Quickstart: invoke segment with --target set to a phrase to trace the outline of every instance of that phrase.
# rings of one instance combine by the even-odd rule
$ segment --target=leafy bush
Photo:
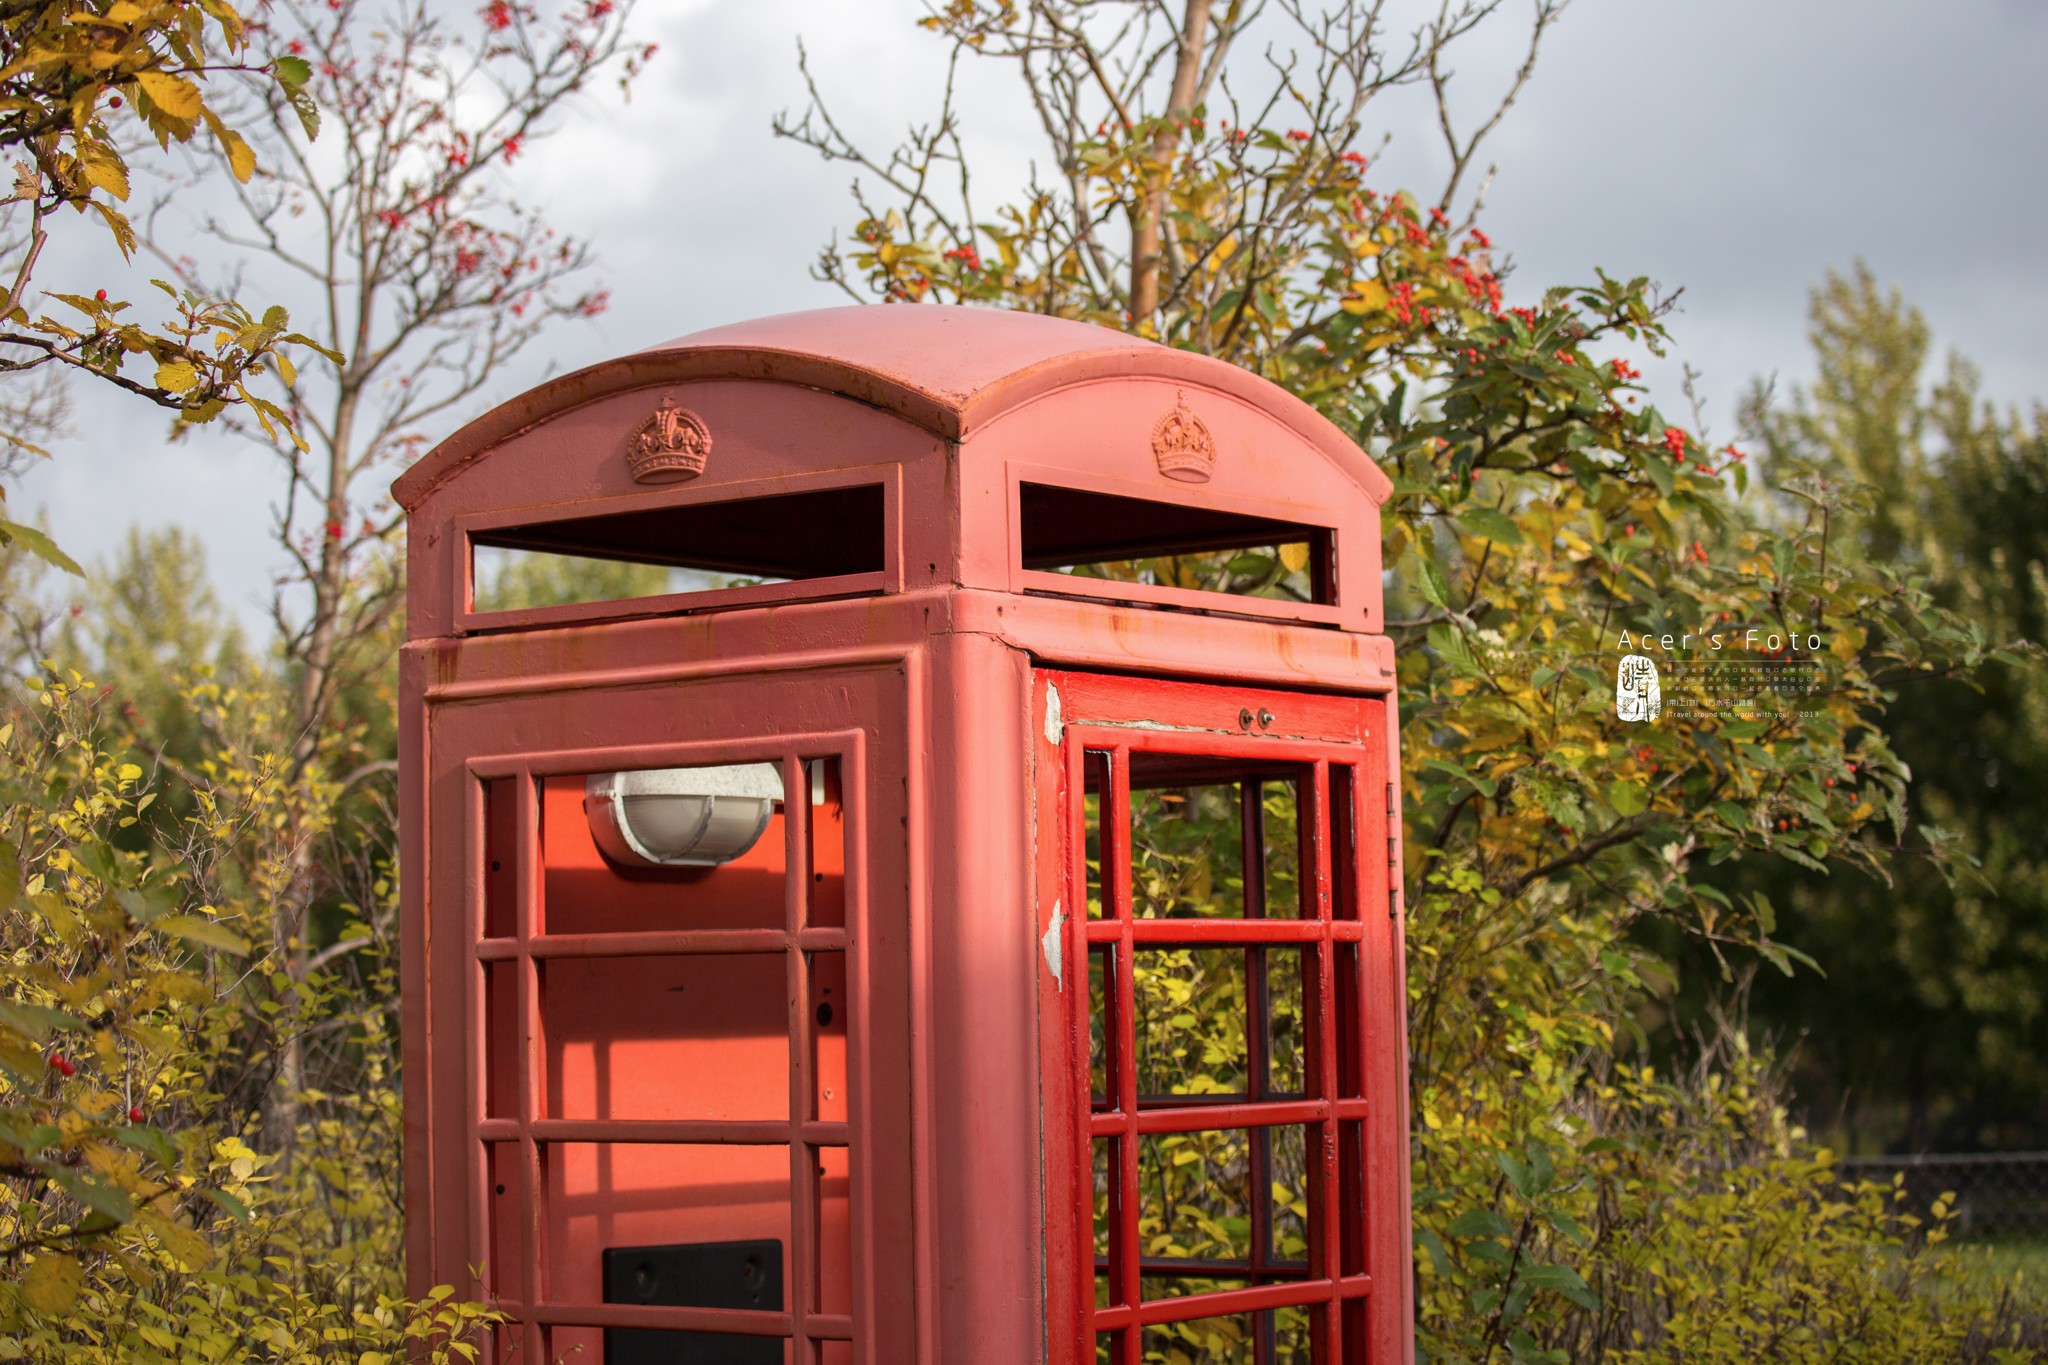
[[[221,743],[177,784],[149,781],[109,719],[114,695],[74,676],[42,678],[0,721],[0,1260],[0,1358],[86,1362],[392,1360],[472,1359],[474,1330],[492,1316],[443,1287],[421,1303],[403,1297],[396,1053],[387,1010],[396,993],[376,914],[345,924],[328,959],[293,981],[272,949],[277,885],[292,852],[277,841],[292,794],[274,780],[276,764]],[[257,1149],[265,1089],[276,1084],[281,1042],[305,1040],[321,1085],[299,1094],[289,1159]],[[262,700],[201,684],[185,700],[216,735],[262,708]],[[185,785],[189,813],[159,820],[164,785]]]

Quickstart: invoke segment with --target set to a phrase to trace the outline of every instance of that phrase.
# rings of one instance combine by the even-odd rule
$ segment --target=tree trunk
[[[1164,212],[1183,120],[1191,116],[1205,48],[1212,0],[1187,0],[1167,110],[1152,142],[1150,163],[1145,171],[1151,187],[1141,202],[1133,224],[1132,271],[1129,307],[1131,323],[1136,328],[1159,308]]]
[[[326,492],[317,571],[310,585],[313,591],[311,622],[302,656],[292,716],[290,781],[300,789],[318,760],[332,714],[341,617],[348,576],[347,517],[348,455],[359,392],[344,376],[337,400],[325,475]],[[272,924],[273,957],[288,979],[287,1005],[303,983],[308,958],[305,935],[318,872],[317,847],[319,824],[309,810],[294,805],[298,825],[286,832],[289,873]],[[301,1096],[307,1083],[301,1031],[289,1024],[277,1043],[277,1083],[267,1090],[263,1126],[269,1150],[288,1157],[295,1143]]]

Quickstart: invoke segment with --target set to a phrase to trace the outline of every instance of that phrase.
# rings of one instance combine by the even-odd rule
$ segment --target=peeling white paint
[[[1163,732],[1206,733],[1236,735],[1238,731],[1206,726],[1173,724],[1147,720],[1099,721],[1104,728],[1119,728]]]
[[[1063,928],[1066,918],[1060,904],[1056,901],[1049,925],[1041,940],[1041,947],[1048,966],[1055,979],[1056,987],[1063,991]]]
[[[1061,743],[1064,728],[1061,699],[1056,685],[1048,684],[1044,725],[1044,735],[1049,744],[1057,746]]]

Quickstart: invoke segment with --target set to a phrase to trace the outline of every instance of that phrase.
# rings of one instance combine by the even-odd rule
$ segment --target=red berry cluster
[[[1455,278],[1463,285],[1470,297],[1486,306],[1490,312],[1497,314],[1501,311],[1503,296],[1501,283],[1492,272],[1475,269],[1465,255],[1449,257],[1446,264]]]
[[[1433,319],[1434,311],[1430,306],[1416,303],[1416,285],[1412,282],[1405,281],[1395,284],[1390,292],[1389,308],[1397,320],[1406,326],[1419,320],[1424,326]]]

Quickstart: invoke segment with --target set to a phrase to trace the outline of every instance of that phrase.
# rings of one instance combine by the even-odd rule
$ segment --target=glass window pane
[[[550,776],[542,782],[545,932],[554,935],[716,929],[781,929],[786,927],[786,860],[780,780],[771,764]],[[704,775],[693,784],[685,775]]]
[[[542,1008],[548,1065],[546,1116],[574,1120],[778,1120],[789,1116],[789,1060],[786,955],[778,953],[740,955],[549,959],[541,963]]]
[[[1084,785],[1083,810],[1085,873],[1087,918],[1098,919],[1106,914],[1102,878],[1102,813],[1110,786],[1109,775],[1111,756],[1104,752],[1086,751],[1083,760]]]
[[[851,1009],[845,952],[816,952],[807,954],[810,999],[808,1022],[811,1041],[812,1116],[823,1122],[846,1122],[848,1115],[848,1085],[847,1052]],[[778,990],[773,1002],[780,1011],[782,996]]]
[[[1115,1101],[1111,1094],[1112,1078],[1110,1070],[1113,1060],[1107,1039],[1121,1036],[1121,1030],[1116,1027],[1111,989],[1114,979],[1114,949],[1100,948],[1089,952],[1089,1024],[1091,1109],[1102,1110],[1115,1108]]]
[[[1145,1136],[1140,1142],[1140,1225],[1147,1298],[1176,1296],[1232,1287],[1223,1281],[1291,1279],[1304,1275],[1310,1234],[1307,1198],[1308,1129],[1296,1124]]]
[[[817,1204],[818,1250],[817,1289],[813,1305],[817,1312],[830,1315],[851,1315],[853,1301],[850,1208],[850,1152],[844,1147],[812,1147]]]
[[[1241,792],[1234,782],[1134,789],[1131,794],[1131,846],[1133,914],[1142,918],[1235,918],[1244,915]]]
[[[1146,1365],[1255,1365],[1254,1314],[1242,1314],[1155,1325],[1145,1328],[1144,1345]]]
[[[790,1302],[790,1151],[787,1145],[555,1143],[542,1146],[546,1292],[552,1302],[604,1303],[604,1255],[607,1250],[773,1240],[781,1246],[782,1277],[767,1290],[768,1307],[780,1308]]]
[[[1148,1263],[1176,1260],[1248,1266],[1251,1257],[1252,1153],[1247,1130],[1234,1129],[1145,1136],[1140,1140],[1139,1181],[1139,1240]]]
[[[517,778],[488,779],[482,783],[484,806],[484,881],[483,936],[509,939],[517,934],[516,873],[518,838],[516,800]]]
[[[1312,951],[1292,946],[1275,946],[1253,951],[1263,962],[1265,993],[1267,1068],[1264,1080],[1264,1097],[1271,1098],[1305,1094],[1305,990],[1309,989],[1305,975],[1314,962]]]
[[[1271,1238],[1264,1257],[1269,1264],[1306,1266],[1309,1256],[1308,1227],[1308,1148],[1306,1127],[1289,1125],[1264,1129],[1265,1151],[1260,1154],[1264,1161],[1269,1215],[1266,1221]]]
[[[807,922],[814,927],[844,927],[846,922],[845,837],[847,814],[840,760],[836,757],[813,760],[807,764],[812,783],[810,831],[810,856],[812,883]]]
[[[1095,1262],[1095,1301],[1098,1307],[1109,1305],[1119,1300],[1116,1254],[1112,1239],[1115,1200],[1113,1192],[1119,1139],[1096,1140],[1091,1145],[1093,1246]]]
[[[1255,1313],[1202,1318],[1145,1328],[1145,1365],[1264,1365],[1311,1365],[1311,1307],[1289,1307]]]
[[[1140,1097],[1242,1095],[1247,1093],[1248,1069],[1245,950],[1238,947],[1138,949],[1134,952],[1137,1084]]]
[[[1296,780],[1268,780],[1255,784],[1262,820],[1263,877],[1262,882],[1264,914],[1269,918],[1301,919],[1302,903],[1299,881],[1301,839],[1299,789]]]

